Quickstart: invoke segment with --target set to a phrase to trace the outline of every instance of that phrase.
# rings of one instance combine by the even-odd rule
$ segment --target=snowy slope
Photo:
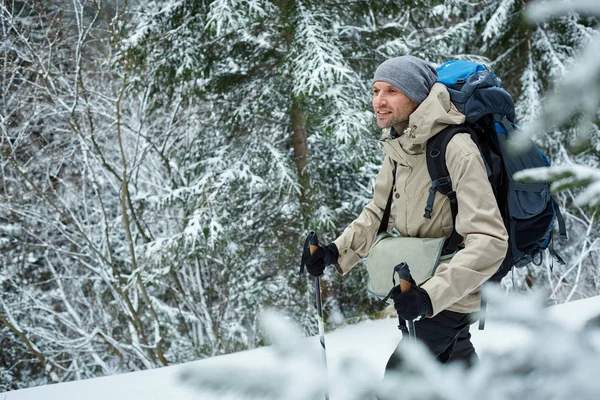
[[[219,371],[227,371],[227,380],[252,386],[252,382],[243,382],[244,379],[258,379],[255,372],[265,369],[271,374],[281,365],[295,364],[301,371],[314,368],[314,374],[307,377],[306,385],[310,385],[320,374],[313,360],[321,364],[318,337],[304,338],[295,343],[292,333],[276,330],[282,336],[280,346],[273,346],[237,353],[170,367],[74,382],[51,385],[9,392],[0,394],[0,400],[99,400],[116,399],[139,400],[201,399],[205,400],[247,398],[242,396],[218,394],[198,390],[189,384],[189,377],[211,371],[218,375]],[[362,379],[375,381],[382,377],[385,363],[401,337],[395,318],[376,321],[368,321],[327,333],[326,337],[329,377],[336,377],[346,373],[350,359],[365,370]],[[524,345],[532,334],[522,327],[506,323],[494,318],[494,311],[490,311],[485,331],[478,331],[475,324],[472,329],[473,341],[483,361],[488,354]],[[580,329],[587,319],[600,315],[600,296],[549,308],[548,320],[558,321],[567,331]],[[303,348],[302,356],[313,361],[301,362],[296,355],[291,356],[288,351],[292,348]],[[337,387],[331,398],[345,399],[344,389]],[[512,312],[522,312],[525,318],[528,312],[540,312],[533,310],[526,310],[528,306],[520,306]],[[187,374],[187,383],[181,379]],[[294,393],[298,393],[298,387],[294,387]]]

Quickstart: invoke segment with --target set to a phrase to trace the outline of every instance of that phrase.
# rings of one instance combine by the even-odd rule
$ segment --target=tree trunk
[[[305,220],[312,214],[312,206],[310,178],[306,170],[308,159],[310,152],[307,141],[308,135],[305,117],[301,106],[298,99],[294,99],[291,107],[292,143],[294,154],[294,160],[299,179],[300,189],[300,202],[302,214]]]

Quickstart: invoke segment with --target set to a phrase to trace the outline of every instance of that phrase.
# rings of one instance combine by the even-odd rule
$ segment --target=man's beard
[[[394,120],[387,124],[386,128],[394,128],[398,134],[402,134],[407,124],[408,124],[409,118],[404,118],[400,119],[401,118]]]

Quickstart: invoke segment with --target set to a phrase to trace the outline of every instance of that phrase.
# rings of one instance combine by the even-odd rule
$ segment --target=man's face
[[[373,85],[373,98],[372,102],[374,111],[377,119],[377,124],[379,128],[402,127],[418,106],[398,89],[391,84],[381,81],[376,81]]]

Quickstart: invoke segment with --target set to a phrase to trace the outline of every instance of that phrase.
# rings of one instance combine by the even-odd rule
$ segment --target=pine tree
[[[581,46],[595,38],[594,19],[573,13],[531,24],[522,17],[527,3],[521,0],[384,2],[223,1],[159,0],[146,2],[41,3],[14,2],[2,8],[1,136],[2,165],[0,250],[3,255],[0,276],[0,344],[9,350],[0,354],[0,380],[6,389],[153,367],[250,348],[264,343],[257,315],[265,307],[279,308],[301,323],[307,334],[316,334],[312,280],[298,274],[301,245],[308,230],[316,230],[325,243],[335,238],[371,198],[373,181],[383,157],[377,145],[379,133],[370,110],[370,82],[376,65],[390,57],[413,53],[437,64],[450,58],[476,59],[491,65],[517,100],[520,122],[544,111],[544,93],[570,69]],[[592,214],[576,205],[569,208],[569,223],[583,245],[560,248],[570,264],[552,271],[553,295],[557,301],[583,296],[594,289],[594,280],[582,272],[571,280],[572,271],[587,272],[594,263],[596,233]],[[367,296],[365,268],[358,267],[342,279],[330,268],[323,279],[327,327],[376,313],[383,306]],[[577,124],[536,138],[556,161],[574,160],[597,166],[596,150],[571,156],[564,142],[578,138]],[[529,273],[539,278],[545,270],[535,268]]]
[[[315,228],[324,240],[331,240],[356,216],[371,194],[370,185],[381,160],[375,141],[378,135],[370,120],[368,83],[374,68],[384,57],[377,44],[407,29],[408,21],[390,22],[405,10],[393,3],[317,4],[297,1],[255,2],[218,1],[208,4],[180,1],[152,3],[125,42],[127,54],[135,60],[137,68],[150,76],[151,93],[166,101],[177,90],[203,104],[210,114],[198,136],[196,160],[216,159],[220,162],[195,172],[207,191],[220,188],[211,205],[216,215],[227,215],[227,222],[220,222],[221,231],[208,233],[207,238],[214,243],[235,243],[243,265],[257,263],[263,266],[253,274],[275,281],[279,293],[268,302],[287,308],[305,323],[310,332],[315,332],[311,288],[307,290],[305,277],[296,277],[303,235]],[[364,304],[374,304],[364,294],[364,276],[363,272],[341,282],[333,276],[327,276],[327,309],[340,309],[349,315],[356,314]],[[198,223],[197,227],[210,226],[212,216]],[[221,245],[215,255],[229,252],[228,247]],[[223,145],[229,150],[222,154]]]

